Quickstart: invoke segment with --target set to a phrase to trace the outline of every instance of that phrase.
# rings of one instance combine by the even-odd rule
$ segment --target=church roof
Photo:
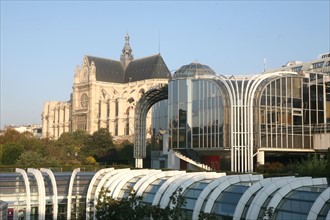
[[[135,60],[134,60],[130,62],[125,70],[124,77],[124,82],[135,81],[140,81],[140,80],[157,78],[168,79],[170,76],[170,72],[160,54],[155,55]]]
[[[148,79],[152,79],[156,78],[167,79],[170,77],[170,72],[163,59],[161,54],[151,56],[131,61],[125,69],[120,61],[102,58],[91,56],[87,56],[88,61],[90,66],[93,61],[96,68],[96,80],[99,81],[119,83],[125,83],[143,80]]]
[[[125,44],[121,56],[120,61],[102,58],[91,56],[86,56],[90,66],[94,62],[96,69],[96,80],[99,81],[119,83],[124,83],[156,78],[167,79],[170,77],[170,72],[160,54],[134,60],[129,42],[129,37],[126,33],[125,40]]]
[[[87,56],[88,61],[90,66],[93,61],[96,67],[96,79],[97,81],[101,81],[119,83],[123,83],[124,68],[123,67],[122,63],[119,61],[91,56]]]

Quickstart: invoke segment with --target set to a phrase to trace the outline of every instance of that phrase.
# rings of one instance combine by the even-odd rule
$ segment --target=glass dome
[[[188,65],[185,65],[183,66],[174,73],[173,78],[190,77],[192,77],[204,75],[216,75],[216,73],[208,66],[195,62]]]

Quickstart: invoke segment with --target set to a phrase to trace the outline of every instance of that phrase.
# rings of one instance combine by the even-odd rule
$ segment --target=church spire
[[[134,59],[132,54],[132,50],[129,43],[129,37],[128,32],[125,37],[125,44],[122,50],[122,54],[121,55],[120,60],[122,63],[124,67],[125,69],[131,60],[132,61]]]

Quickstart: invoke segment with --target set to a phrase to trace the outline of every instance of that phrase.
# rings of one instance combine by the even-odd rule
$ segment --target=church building
[[[70,101],[64,102],[45,102],[42,116],[42,132],[44,138],[58,139],[63,132],[75,131],[79,129],[84,130],[91,134],[101,128],[106,128],[112,135],[115,139],[124,139],[133,140],[134,126],[134,117],[135,105],[143,94],[151,88],[161,84],[167,84],[171,74],[161,55],[158,54],[138,59],[134,59],[129,41],[128,33],[125,38],[125,43],[119,61],[110,59],[87,55],[83,59],[81,66],[76,66],[74,77],[73,89]],[[147,124],[148,135],[150,138],[151,120],[151,112],[149,112],[146,120]]]

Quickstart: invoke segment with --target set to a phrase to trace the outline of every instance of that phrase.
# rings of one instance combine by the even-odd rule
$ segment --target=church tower
[[[123,64],[124,68],[126,68],[130,62],[131,61],[134,59],[132,54],[132,50],[129,43],[129,37],[128,32],[125,37],[125,44],[123,50],[122,48],[122,53],[120,59],[121,63]]]

